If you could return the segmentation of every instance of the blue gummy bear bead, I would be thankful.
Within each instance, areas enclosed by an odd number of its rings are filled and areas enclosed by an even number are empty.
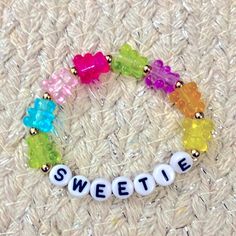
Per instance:
[[[53,101],[40,98],[36,98],[34,102],[34,107],[32,107],[28,109],[27,110],[28,115],[23,118],[23,122],[25,126],[29,127],[33,127],[43,132],[49,132],[53,130],[54,129],[53,124],[53,120],[55,119],[55,115],[53,113],[56,107],[56,105]]]

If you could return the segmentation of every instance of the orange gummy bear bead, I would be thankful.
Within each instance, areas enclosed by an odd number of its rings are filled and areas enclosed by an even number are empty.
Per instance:
[[[185,84],[181,87],[174,90],[169,96],[170,101],[174,103],[176,106],[186,117],[193,118],[197,112],[203,112],[205,107],[205,105],[201,98],[201,94],[198,90],[197,86],[195,82],[191,82],[186,84]]]

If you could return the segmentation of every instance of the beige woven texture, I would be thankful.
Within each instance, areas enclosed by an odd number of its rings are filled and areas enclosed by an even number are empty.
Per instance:
[[[20,0],[0,0],[0,24],[1,28],[0,49],[0,154],[0,235],[21,235],[25,236],[44,235],[91,235],[95,236],[136,235],[169,235],[214,235],[221,236],[236,235],[236,161],[235,157],[236,105],[235,61],[236,57],[236,1],[211,0],[193,1],[167,1],[143,0],[139,1],[71,0],[58,1]],[[157,187],[153,194],[146,197],[141,197],[135,194],[127,200],[119,200],[112,197],[107,202],[99,203],[88,197],[81,199],[74,199],[68,196],[67,189],[56,188],[49,183],[48,177],[39,171],[27,168],[27,149],[25,141],[28,129],[23,126],[21,121],[27,107],[31,105],[34,97],[41,96],[40,82],[57,69],[70,66],[72,57],[75,53],[94,52],[101,49],[105,54],[114,54],[124,42],[130,43],[133,47],[152,60],[160,58],[170,65],[174,71],[178,71],[185,82],[193,81],[197,83],[207,105],[206,116],[214,120],[216,128],[208,153],[204,154],[189,173],[177,176],[174,184],[169,187]],[[83,174],[91,180],[97,177],[105,177],[111,180],[120,175],[125,175],[132,178],[141,172],[153,170],[155,164],[169,161],[172,152],[182,150],[181,137],[182,133],[181,122],[183,117],[169,102],[163,93],[148,90],[142,81],[110,73],[101,77],[101,84],[94,86],[80,86],[71,99],[59,113],[56,123],[59,135],[55,138],[62,148],[63,158],[74,174]]]

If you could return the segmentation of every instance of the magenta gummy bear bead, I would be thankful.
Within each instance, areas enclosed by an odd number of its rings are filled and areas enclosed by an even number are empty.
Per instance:
[[[98,52],[94,55],[88,53],[83,56],[79,55],[76,55],[73,60],[74,65],[80,78],[82,83],[86,83],[87,84],[92,83],[99,79],[100,74],[103,73],[109,72],[110,68],[110,67],[105,56],[104,56],[102,52]]]
[[[49,79],[45,80],[42,81],[42,89],[50,94],[54,101],[60,105],[61,105],[65,102],[67,97],[71,95],[72,93],[73,88],[77,86],[78,82],[78,80],[71,72],[64,68],[62,70],[61,68],[58,72],[54,72]]]
[[[149,74],[144,78],[145,80],[146,85],[151,88],[158,90],[161,89],[165,91],[165,93],[170,93],[174,91],[175,89],[175,85],[180,79],[180,77],[178,73],[171,72],[171,68],[168,66],[164,66],[164,62],[163,64],[162,60],[156,60],[151,66],[151,70]]]

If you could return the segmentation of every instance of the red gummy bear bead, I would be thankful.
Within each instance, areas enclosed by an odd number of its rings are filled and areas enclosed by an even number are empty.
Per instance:
[[[82,83],[84,83],[88,84],[94,82],[99,79],[100,74],[108,72],[110,69],[110,67],[105,56],[104,56],[102,52],[98,52],[94,55],[90,54],[91,53],[87,53],[83,56],[79,55],[77,55],[73,58],[73,62]]]

